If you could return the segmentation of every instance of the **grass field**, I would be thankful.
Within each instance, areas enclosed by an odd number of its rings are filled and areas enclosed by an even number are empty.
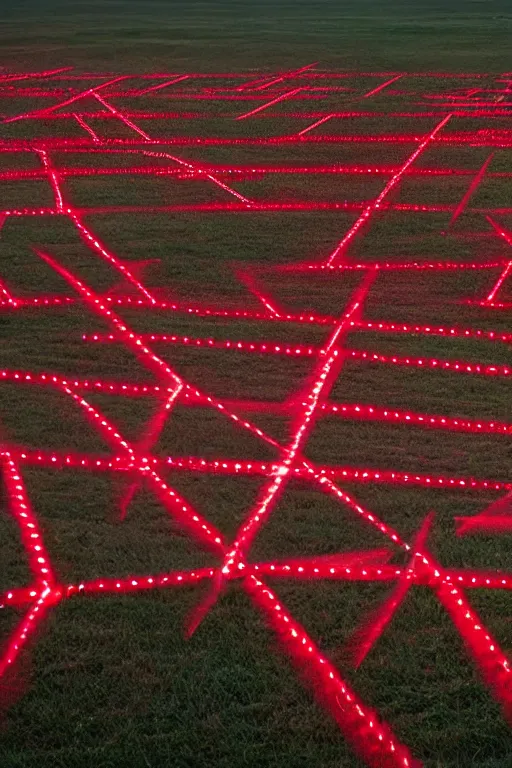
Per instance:
[[[231,543],[269,482],[269,465],[278,469],[304,414],[299,404],[312,392],[331,334],[375,264],[497,264],[487,269],[379,269],[365,296],[359,326],[342,327],[342,355],[333,363],[320,413],[299,453],[408,543],[414,539],[430,511],[435,511],[427,547],[444,571],[511,573],[509,535],[456,536],[455,518],[475,515],[510,491],[512,276],[504,280],[491,303],[482,305],[511,257],[512,96],[496,101],[512,68],[510,2],[374,2],[144,2],[37,3],[32,1],[2,10],[0,62],[0,371],[0,436],[18,464],[60,589],[87,584],[53,606],[0,682],[0,768],[334,768],[366,765],[321,701],[320,683],[307,683],[242,580],[232,579],[190,639],[184,637],[195,609],[210,593],[212,580],[168,589],[132,590],[132,578],[221,567],[223,558],[197,543],[149,487],[138,488],[122,521],[119,501],[139,475],[105,466],[121,449],[75,399],[83,396],[137,450],[175,461],[158,467],[161,477]],[[351,664],[350,641],[363,620],[390,595],[397,580],[279,578],[260,576],[358,695],[427,768],[507,768],[512,766],[512,738],[499,694],[492,693],[435,590],[417,580],[360,668]],[[391,546],[389,564],[403,569],[411,558],[351,508],[297,470],[250,547],[248,562],[258,565],[327,556]],[[22,382],[13,372],[55,373],[69,380],[154,386],[161,381],[115,331],[38,252],[46,254],[83,281],[186,382],[154,442],[139,443],[163,403],[155,394],[131,396],[85,386]],[[29,563],[15,500],[1,487],[0,527],[0,652],[9,653],[9,639],[32,603],[25,588],[40,581],[40,566]],[[512,592],[508,589],[468,589],[463,592],[505,655],[512,653]],[[297,270],[297,264],[325,264],[341,240],[446,115],[453,115],[393,185],[338,258],[363,269]],[[103,103],[90,95],[55,113],[10,121],[17,115],[49,107],[103,82],[90,74],[134,76],[104,88]],[[435,368],[413,360],[464,361],[466,366],[499,366],[498,375]],[[196,388],[266,434],[266,441],[191,394]],[[308,79],[307,73],[271,85],[272,78],[314,63],[329,79]],[[163,81],[161,73],[211,74],[140,95]],[[5,83],[5,75],[74,67],[59,75]],[[98,595],[98,579],[123,581],[122,593]],[[296,89],[304,89],[243,120],[234,119]],[[439,327],[482,331],[466,337],[431,332]],[[364,326],[367,321],[407,326],[407,333]],[[264,92],[235,90],[261,77]],[[407,414],[438,417],[431,429]],[[82,337],[116,333],[109,343]],[[361,359],[367,351],[389,362]],[[88,229],[85,238],[68,210]],[[455,77],[428,77],[421,73],[453,73]],[[374,766],[398,765],[374,758]],[[145,289],[158,301],[149,307]]]

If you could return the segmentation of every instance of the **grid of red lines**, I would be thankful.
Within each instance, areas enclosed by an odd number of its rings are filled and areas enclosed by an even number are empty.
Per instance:
[[[0,76],[1,98],[47,98],[51,105],[2,118],[4,126],[19,121],[74,121],[84,131],[81,138],[0,139],[0,153],[31,153],[40,160],[40,170],[1,170],[0,180],[45,179],[52,187],[54,206],[0,210],[0,228],[12,216],[67,216],[84,242],[126,285],[125,295],[100,295],[45,250],[34,252],[69,284],[69,295],[22,296],[0,276],[0,312],[17,313],[37,305],[44,312],[79,301],[109,325],[109,334],[83,333],[89,343],[122,343],[159,383],[75,378],[72,374],[0,369],[0,380],[55,389],[72,400],[113,449],[110,457],[23,448],[5,441],[0,446],[4,487],[33,575],[32,584],[0,594],[0,606],[10,605],[20,611],[20,619],[0,655],[0,677],[12,666],[45,615],[54,605],[79,593],[99,594],[185,586],[207,581],[211,588],[192,619],[189,632],[194,631],[232,578],[241,582],[297,667],[313,682],[312,688],[354,749],[372,767],[421,765],[378,714],[368,707],[266,584],[265,577],[389,582],[393,590],[375,620],[361,631],[355,662],[361,664],[413,584],[430,586],[464,640],[469,654],[508,719],[512,721],[512,686],[510,662],[469,604],[466,591],[473,588],[512,589],[512,573],[445,568],[428,552],[427,539],[433,516],[428,516],[411,542],[342,488],[343,480],[432,487],[489,489],[504,495],[480,514],[456,519],[457,534],[512,531],[511,482],[362,468],[320,466],[305,458],[304,451],[310,432],[321,415],[336,413],[343,418],[408,424],[432,429],[512,435],[512,424],[385,408],[379,405],[329,402],[329,393],[346,360],[447,370],[456,375],[510,377],[512,366],[377,354],[370,350],[343,350],[343,341],[353,329],[486,340],[509,345],[512,333],[474,328],[404,324],[366,319],[363,311],[370,287],[384,270],[488,270],[493,280],[487,295],[460,298],[498,312],[512,308],[503,291],[512,277],[512,235],[500,220],[511,208],[471,208],[471,199],[485,177],[512,177],[512,173],[488,172],[496,148],[512,148],[512,131],[493,129],[491,119],[511,115],[512,75],[451,75],[444,73],[338,73],[309,65],[290,72],[274,74],[77,75],[67,69]],[[97,237],[87,222],[87,215],[118,212],[213,211],[276,211],[324,209],[354,211],[354,222],[322,260],[274,268],[307,275],[314,271],[359,271],[360,281],[339,317],[289,311],[263,290],[255,270],[239,274],[242,289],[260,301],[260,310],[178,304],[159,299],[133,268]],[[123,515],[142,482],[153,491],[171,516],[192,539],[218,556],[218,567],[61,584],[43,540],[37,514],[37,500],[28,499],[21,467],[30,464],[111,472],[130,470],[133,479],[122,500]],[[311,358],[311,378],[306,390],[297,394],[290,440],[280,443],[237,412],[237,404],[197,389],[152,350],[153,342]],[[332,497],[382,534],[387,544],[382,549],[340,553],[335,557],[298,558],[273,562],[250,562],[250,545],[265,524],[290,479],[297,476]],[[449,228],[465,211],[481,215],[482,227],[503,243],[503,259],[471,261],[355,262],[350,255],[350,242],[364,234],[374,218],[386,210],[450,213]],[[214,409],[279,452],[275,462],[154,456],[151,452],[177,402]],[[296,146],[346,142],[411,143],[415,148],[401,165],[223,165],[185,160],[174,154],[173,146]],[[232,201],[189,205],[76,207],[67,201],[62,181],[73,176],[106,176],[114,174],[157,176],[199,180],[222,189]],[[246,340],[136,333],[119,314],[125,306],[199,316],[325,326],[326,340],[320,345],[257,343]],[[143,109],[157,99],[159,105],[173,99],[219,103],[223,117],[235,121],[270,118],[275,105],[313,102],[316,110],[278,113],[281,118],[310,118],[310,124],[291,135],[263,138],[153,137],[137,124],[137,119],[174,121],[208,115]],[[232,542],[226,542],[221,532],[160,476],[162,467],[185,471],[261,476],[261,491]],[[361,174],[382,179],[381,192],[372,200],[340,203],[253,201],[235,189],[237,180],[289,173]],[[365,101],[384,92],[405,97],[409,110],[383,115],[432,118],[433,128],[425,134],[331,135],[314,131],[335,118],[377,116],[381,113],[364,110]],[[138,440],[130,443],[110,420],[87,400],[87,391],[155,398],[155,411]],[[408,176],[467,176],[467,190],[457,205],[393,204],[391,192]],[[480,169],[421,168],[413,164],[425,150],[439,144],[489,148],[489,155]],[[160,165],[56,167],[53,156],[56,151],[158,157]],[[95,118],[108,119],[131,130],[131,138],[104,138],[89,123]],[[488,129],[476,131],[449,131],[454,117],[489,118]],[[335,112],[322,111],[322,99],[336,94],[349,108]],[[436,83],[467,79],[468,86],[436,91]],[[252,402],[253,409],[285,411],[290,405]],[[407,92],[407,77],[421,78],[422,92]],[[141,97],[141,110],[123,108],[121,99]],[[397,550],[405,553],[405,567],[388,564]],[[97,112],[82,109],[94,99]]]

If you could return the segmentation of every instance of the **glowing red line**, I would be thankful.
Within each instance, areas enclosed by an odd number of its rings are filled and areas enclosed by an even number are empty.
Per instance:
[[[412,412],[382,406],[353,403],[323,403],[318,408],[327,415],[337,414],[346,419],[385,421],[397,422],[427,428],[480,433],[512,434],[512,424],[497,421],[473,420],[462,417],[453,417],[444,415]],[[50,387],[71,386],[76,389],[122,395],[129,397],[162,396],[162,394],[172,394],[173,389],[158,384],[84,379],[47,372],[32,372],[4,369],[0,369],[0,379],[6,381],[15,381],[19,383]],[[224,400],[224,406],[240,411],[287,412],[291,407],[284,403],[267,401],[262,402],[238,400]],[[188,392],[184,394],[182,404],[192,407],[202,407],[207,401],[206,396]]]
[[[138,452],[136,458],[132,447],[124,446],[127,453],[107,458],[95,454],[67,453],[37,449],[9,447],[10,454],[25,463],[42,466],[67,467],[94,472],[113,472],[140,471],[141,463],[148,468],[171,468],[176,471],[233,476],[260,476],[266,478],[279,473],[280,463],[222,458],[206,459],[199,456],[154,456]],[[329,487],[329,492],[344,501],[364,518],[375,524],[377,518],[372,518],[364,510],[356,508],[353,502],[347,500],[334,489],[333,480],[338,479],[348,482],[368,484],[372,483],[436,488],[447,487],[452,489],[471,490],[506,491],[512,490],[512,483],[491,479],[418,473],[369,467],[337,466],[317,466],[313,468],[301,458],[302,466],[296,465],[288,471],[299,479],[316,483],[320,481],[324,491]],[[90,413],[99,432],[116,448],[121,444],[122,436],[100,415],[96,416],[91,408]],[[398,538],[390,536],[392,529],[377,524],[379,530],[405,549],[411,549]],[[469,520],[480,520],[480,516]],[[70,390],[63,388],[69,395]]]
[[[85,121],[78,113],[73,113],[73,115],[82,128],[87,131],[92,138],[94,142],[99,143],[100,139],[98,135]]]
[[[474,517],[462,517],[456,518],[457,532],[458,536],[470,534],[512,533],[512,514],[498,514],[482,514]]]
[[[189,136],[159,137],[158,144],[163,145],[198,146],[274,146],[302,144],[335,144],[356,143],[399,144],[403,143],[414,144],[423,138],[415,134],[357,134],[319,135],[300,137],[289,135],[258,138],[254,137],[222,138],[217,137]],[[504,148],[512,148],[512,132],[481,134],[477,132],[454,132],[438,138],[439,144],[456,145],[467,145],[473,147],[483,147],[492,146]],[[34,140],[17,139],[0,141],[0,150],[9,151],[38,147],[48,149],[65,149],[69,151],[73,148],[88,147],[84,138],[43,138]],[[141,143],[135,139],[126,138],[104,139],[105,150],[111,147],[125,147],[136,146]],[[11,119],[25,119],[25,115]]]
[[[8,304],[14,308],[18,308],[18,301],[14,297],[8,290],[1,280],[0,282],[0,293],[4,295]],[[1,230],[1,225],[0,228]]]
[[[148,93],[157,91],[166,87],[187,79],[190,79],[190,75],[184,75],[157,85],[146,89],[139,92],[139,95],[145,95]]]
[[[73,69],[73,67],[64,67],[66,68],[61,68],[47,71],[30,73],[22,75],[14,75],[0,76],[0,83],[8,83],[21,80],[30,79],[36,79],[48,77],[64,72],[67,72]]]
[[[477,433],[489,432],[503,434],[512,434],[512,423],[507,424],[497,421],[474,420],[458,417],[453,417],[435,414],[419,413],[373,405],[348,403],[346,404],[328,403],[323,406],[323,410],[329,414],[340,414],[343,418],[398,422],[428,428]]]
[[[366,99],[380,92],[388,86],[404,77],[404,74],[399,74],[383,83],[367,93],[360,97],[363,99]]]
[[[488,167],[494,156],[495,152],[492,152],[486,160],[472,181],[468,189],[453,214],[448,225],[448,229],[450,228],[464,211],[469,201],[482,181]]]
[[[512,271],[512,260],[506,264],[505,268],[487,297],[484,303],[492,303],[497,293],[505,281]],[[502,227],[489,216],[486,216],[489,222],[500,236],[512,247],[512,236]]]
[[[52,572],[49,557],[45,548],[37,520],[32,510],[19,468],[9,451],[5,451],[0,444],[0,459],[3,465],[3,474],[11,511],[18,525],[23,544],[28,555],[30,567],[40,585],[47,587],[55,581]]]
[[[266,82],[262,85],[258,85],[262,79],[266,81],[270,76],[263,78],[261,77],[256,80],[250,81],[237,88],[238,91],[257,86],[259,86],[253,89],[257,91],[265,89],[284,80],[301,74],[314,67],[319,62],[315,62],[299,69],[288,72],[273,80]]]
[[[111,264],[117,271],[140,291],[152,305],[156,305],[156,300],[140,281],[136,278],[128,267],[116,256],[108,251],[102,243],[97,239],[76,214],[69,210],[69,216],[84,241],[98,254]]]
[[[334,116],[333,114],[329,114],[313,123],[312,125],[308,126],[296,134],[297,136],[301,136],[305,134],[314,128],[326,122]]]
[[[375,278],[375,273],[368,273],[361,286],[357,288],[350,300],[348,308],[341,317],[336,327],[329,337],[322,350],[327,358],[325,362],[316,366],[312,376],[313,383],[307,395],[307,406],[303,408],[297,420],[297,426],[293,437],[288,446],[282,449],[282,458],[279,467],[269,478],[262,490],[259,499],[238,532],[231,551],[226,557],[222,571],[228,574],[237,563],[240,553],[245,553],[257,532],[267,519],[278,496],[283,491],[298,453],[309,431],[314,424],[315,414],[321,398],[325,399],[324,389],[328,393],[334,382],[327,386],[327,381],[336,360],[337,350],[332,348],[349,332],[351,319],[359,310]]]
[[[171,412],[172,409],[183,388],[183,384],[178,384],[174,390],[162,403],[148,423],[144,433],[136,443],[134,447],[137,454],[147,453],[157,441]],[[137,492],[141,484],[140,479],[133,482],[127,489],[120,502],[121,519],[125,519],[128,508],[134,496]]]
[[[412,153],[398,171],[395,173],[375,200],[370,203],[352,226],[327,259],[326,266],[333,266],[338,257],[348,245],[363,225],[370,217],[372,213],[379,209],[385,198],[399,182],[410,166],[435,138],[437,134],[448,122],[452,115],[450,114],[443,119],[420,144],[416,150]]]
[[[288,265],[274,268],[274,271],[279,272],[289,271],[296,272],[315,270],[319,270],[334,269],[342,271],[347,270],[368,269],[391,270],[440,270],[472,270],[489,269],[501,267],[508,263],[505,259],[500,261],[484,262],[397,262],[364,262],[359,264],[351,262],[339,264],[333,267],[328,267],[324,264],[302,264]]]
[[[510,723],[512,719],[512,685],[510,664],[497,643],[483,625],[478,616],[469,605],[463,593],[455,586],[442,583],[436,590],[436,595],[452,620],[466,644],[470,653],[480,668],[484,678],[497,699],[503,706],[506,719]]]
[[[263,110],[274,104],[282,101],[293,96],[304,89],[300,87],[279,96],[269,102],[262,105],[251,111],[239,116],[234,119],[236,120],[241,120],[258,113]]]
[[[188,169],[194,177],[202,179],[205,178],[211,181],[221,188],[245,203],[251,205],[252,203],[249,199],[239,193],[226,184],[222,182],[215,176],[207,170],[198,166],[197,164],[192,164],[166,152],[159,152],[143,151],[142,154],[153,157],[168,157],[180,165]]]
[[[367,351],[352,349],[344,352],[355,359],[402,366],[409,366],[430,369],[455,371],[460,373],[490,376],[512,376],[512,367],[504,365],[489,365],[464,361],[449,360],[433,358],[414,358],[383,355]]]
[[[120,76],[82,92],[61,103],[25,114],[9,118],[3,120],[4,124],[27,118],[31,116],[38,115],[43,117],[48,114],[56,110],[66,106],[90,95],[94,95],[99,90],[122,80],[129,79],[130,75],[123,75],[125,76]]]
[[[0,679],[7,669],[7,668],[13,664],[24,645],[37,628],[45,613],[53,603],[58,602],[61,597],[60,591],[47,587],[40,592],[37,599],[29,609],[26,615],[17,626],[11,636],[4,654],[0,659]]]
[[[126,454],[134,468],[147,483],[174,519],[188,531],[190,532],[195,540],[202,542],[217,554],[223,553],[224,549],[221,538],[217,530],[210,524],[179,494],[164,482],[156,472],[149,465],[144,462],[144,457],[139,456],[130,444],[125,440],[100,411],[67,387],[63,387],[63,391],[72,397],[75,401],[87,414],[98,431],[103,436]]]
[[[349,641],[349,645],[353,650],[353,661],[356,668],[360,666],[372,648],[386,629],[399,607],[403,602],[413,582],[418,560],[421,556],[420,552],[424,549],[427,537],[433,521],[433,513],[430,513],[425,519],[411,546],[412,552],[410,563],[402,572],[393,591],[376,612],[368,619],[363,621],[362,626],[356,630]]]
[[[218,340],[211,338],[199,338],[160,334],[142,334],[138,337],[146,343],[150,341],[161,343],[178,344],[202,348],[219,349],[225,349],[246,353],[286,355],[292,357],[300,357],[305,356],[325,358],[330,352],[326,347],[280,344],[234,340]],[[454,371],[467,374],[474,374],[492,376],[512,376],[512,368],[505,365],[489,365],[464,361],[450,360],[431,358],[415,358],[384,355],[367,350],[351,349],[346,349],[342,351],[335,350],[331,355],[387,364],[428,368]],[[115,334],[83,334],[82,340],[104,343],[119,341]],[[347,332],[354,326],[356,322],[346,322]]]
[[[237,270],[237,277],[248,289],[263,305],[273,317],[278,318],[280,317],[280,312],[270,298],[263,293],[257,281],[251,273],[246,270]]]
[[[63,196],[60,187],[59,179],[57,174],[50,161],[48,154],[45,150],[37,149],[35,150],[40,157],[49,180],[52,187],[57,212],[61,215],[64,211]]]
[[[244,585],[256,604],[268,618],[296,665],[307,673],[308,678],[313,677],[312,691],[328,709],[347,739],[372,768],[382,768],[385,764],[391,768],[419,768],[420,764],[412,758],[407,748],[398,742],[387,725],[358,698],[331,663],[319,650],[302,627],[287,611],[275,594],[258,579],[253,573],[244,580]]]
[[[91,95],[104,106],[116,117],[129,127],[136,132],[143,138],[148,141],[152,141],[151,137],[145,132],[137,126],[130,120],[123,115],[119,110],[115,108],[103,99],[99,94],[95,92]]]

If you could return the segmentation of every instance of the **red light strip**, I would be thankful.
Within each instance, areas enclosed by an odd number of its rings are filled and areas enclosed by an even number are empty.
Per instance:
[[[423,262],[371,262],[358,264],[356,263],[344,263],[328,267],[327,265],[318,263],[310,264],[297,264],[274,268],[274,272],[282,272],[287,271],[296,272],[332,269],[341,270],[373,269],[386,270],[406,270],[417,271],[430,270],[434,271],[453,270],[473,270],[490,269],[502,267],[508,263],[506,260],[499,260],[488,262],[449,262],[445,261],[431,262],[427,261]]]
[[[120,111],[107,102],[96,92],[92,94],[95,99],[105,107],[117,118],[141,136],[144,140],[148,141],[152,141],[151,137],[145,132],[137,126],[130,120],[123,115]]]
[[[109,251],[104,246],[78,216],[69,209],[68,212],[69,216],[85,243],[90,246],[92,250],[108,262],[129,282],[136,287],[139,292],[154,306],[157,300],[153,296],[139,280],[135,277],[130,269],[119,258]]]
[[[206,545],[214,552],[218,554],[224,551],[221,538],[217,531],[178,493],[163,481],[160,477],[144,460],[105,417],[100,411],[67,387],[62,387],[63,391],[71,397],[86,413],[98,431],[107,440],[126,455],[130,464],[146,482],[173,518],[191,534],[193,539]]]
[[[486,298],[484,304],[493,302],[498,292],[506,280],[512,272],[512,259],[506,264],[502,273]],[[496,222],[488,215],[487,219],[497,233],[512,247],[512,235]]]
[[[239,530],[230,551],[226,556],[222,570],[223,574],[229,575],[246,553],[258,531],[267,520],[279,496],[283,491],[301,449],[309,432],[314,424],[318,407],[326,398],[333,385],[332,375],[337,361],[337,348],[349,331],[351,318],[358,315],[376,274],[368,272],[361,284],[351,296],[347,309],[341,317],[321,351],[326,358],[325,362],[317,364],[312,374],[312,384],[309,388],[306,399],[307,407],[302,407],[297,419],[294,435],[289,444],[282,451],[280,464],[267,480],[254,507]],[[339,374],[340,365],[335,367]]]
[[[0,679],[7,669],[7,668],[13,664],[24,646],[30,637],[35,631],[49,608],[60,600],[61,594],[59,590],[46,587],[39,593],[37,598],[29,609],[27,613],[14,630],[9,639],[6,649],[0,659]]]
[[[348,143],[415,144],[423,138],[415,134],[359,134],[317,135],[301,137],[293,134],[288,136],[268,137],[261,138],[251,137],[226,138],[195,136],[160,137],[152,142],[161,145],[200,146],[274,146],[304,144],[343,144]],[[468,132],[464,134],[456,133],[448,134],[437,139],[438,144],[478,147],[494,146],[500,148],[512,148],[512,136],[500,135],[496,132],[481,134]],[[88,140],[84,138],[41,138],[35,140],[19,139],[3,140],[0,149],[11,151],[37,146],[44,149],[74,149],[88,146]],[[140,140],[129,138],[104,139],[103,143],[104,149],[136,146],[140,144]],[[8,120],[25,119],[25,115]],[[27,118],[32,117],[38,113],[31,113]],[[40,116],[46,119],[46,114]]]
[[[306,72],[312,68],[315,67],[318,62],[314,62],[299,69],[284,73],[278,77],[274,78],[267,82],[271,76],[261,77],[255,80],[252,80],[236,88],[238,91],[252,88],[257,91],[259,90],[263,90],[287,79],[297,76]],[[261,83],[263,79],[263,85]]]
[[[156,444],[175,403],[183,388],[183,384],[178,384],[170,395],[163,400],[148,423],[146,429],[137,442],[134,447],[138,455],[146,454]],[[122,497],[120,504],[121,519],[125,518],[130,504],[133,498],[141,486],[141,479],[135,479],[126,490]]]
[[[478,363],[470,363],[466,361],[459,361],[445,360],[434,358],[406,358],[395,356],[389,356],[367,351],[350,349],[346,351],[352,358],[365,361],[404,366],[409,366],[430,369],[455,371],[459,373],[483,375],[488,376],[502,376],[507,377],[512,375],[512,368],[508,366],[498,365],[486,365]]]
[[[389,624],[397,610],[405,599],[412,585],[418,561],[424,548],[433,520],[433,513],[429,513],[425,519],[411,546],[412,552],[410,563],[402,572],[391,594],[381,605],[378,610],[371,615],[352,636],[348,643],[353,659],[353,663],[356,668],[360,666],[373,646]]]
[[[160,152],[143,151],[143,155],[154,157],[166,157],[171,159],[188,170],[193,177],[202,179],[205,178],[211,181],[225,191],[226,191],[248,205],[252,204],[250,200],[222,182],[215,176],[206,169],[195,164],[190,163],[168,153]]]
[[[44,588],[51,586],[54,581],[48,554],[45,548],[37,520],[33,513],[20,471],[12,455],[0,446],[0,459],[2,463],[4,481],[11,512],[17,523],[23,544],[29,560],[29,564],[39,587]]]
[[[278,578],[301,580],[319,579],[372,582],[391,582],[403,577],[405,569],[399,566],[380,564],[375,565],[370,562],[345,564],[337,562],[338,556],[305,558],[250,565],[255,572]],[[458,586],[465,589],[479,589],[486,588],[512,590],[512,574],[498,573],[489,571],[446,569],[436,577],[428,569],[422,568],[413,570],[412,578],[415,584],[422,586],[430,586],[440,580],[445,584]],[[341,558],[346,557],[343,552]]]
[[[443,118],[417,148],[408,158],[398,171],[393,175],[379,195],[367,206],[359,217],[329,256],[326,262],[326,267],[335,266],[338,258],[344,251],[360,229],[369,219],[372,214],[381,207],[384,200],[399,182],[408,169],[435,138],[448,122],[452,116],[451,114]]]
[[[470,420],[470,419],[422,413],[418,413],[371,405],[347,403],[348,404],[328,403],[323,406],[323,410],[329,415],[339,413],[343,418],[405,423],[416,426],[437,429],[445,429],[449,431],[460,431],[476,433],[482,433],[486,432],[502,434],[512,434],[512,424],[503,423],[498,421]]]
[[[381,768],[385,765],[391,768],[398,766],[402,768],[419,768],[420,764],[411,757],[409,750],[397,741],[387,725],[357,697],[330,662],[319,650],[299,623],[291,616],[272,591],[252,573],[244,582],[247,590],[275,630],[293,661],[312,681],[312,691],[328,709],[347,739],[371,768]]]
[[[483,514],[473,517],[462,517],[456,518],[457,532],[458,535],[500,533],[498,534],[512,533],[512,514],[495,514]]]
[[[485,175],[487,169],[493,158],[496,152],[492,152],[486,160],[472,181],[469,187],[458,206],[456,208],[449,222],[447,229],[450,229],[466,208],[469,201],[481,183]]]
[[[4,296],[6,301],[12,308],[17,309],[19,305],[18,306],[18,302],[10,292],[2,281],[0,281],[0,294]],[[1,230],[1,225],[0,228]]]
[[[53,191],[57,213],[61,214],[64,213],[64,209],[63,198],[57,173],[50,161],[48,154],[45,150],[35,149],[40,158],[49,180]]]
[[[79,124],[92,138],[95,143],[100,143],[100,138],[96,132],[87,124],[81,115],[77,113],[73,113],[74,117]]]
[[[323,117],[312,124],[295,134],[299,137],[304,135],[316,127],[317,127],[331,119],[335,115],[331,114]]]
[[[263,292],[257,280],[251,272],[247,269],[238,269],[236,272],[237,279],[246,286],[251,293],[260,301],[271,316],[277,319],[281,318],[281,311],[276,308],[275,301]]]
[[[28,79],[36,79],[48,77],[62,73],[71,71],[74,67],[65,67],[46,71],[29,73],[17,75],[5,75],[0,76],[0,83],[8,83]],[[78,76],[83,78],[83,75]]]
[[[138,95],[142,96],[147,94],[156,92],[156,91],[185,80],[190,79],[190,75],[183,75],[176,78],[169,80],[165,81],[165,82],[140,91]]]
[[[141,463],[148,467],[170,467],[174,470],[209,474],[270,477],[279,474],[280,463],[237,459],[205,459],[193,456],[181,457],[156,457],[138,452],[136,461],[133,453],[109,457],[87,454],[58,452],[36,449],[9,447],[11,454],[24,463],[42,466],[67,467],[97,472],[113,472],[140,471]],[[512,482],[470,477],[458,477],[381,469],[369,467],[335,466],[314,466],[305,463],[294,466],[288,472],[305,481],[318,480],[323,482],[340,479],[346,482],[420,486],[434,488],[449,487],[453,489],[503,491],[512,490]],[[121,435],[114,436],[115,427],[102,425],[103,417],[95,417],[91,411],[95,426],[112,444],[115,439],[120,446]],[[379,529],[388,536],[390,529]]]
[[[294,96],[300,92],[303,91],[303,87],[300,87],[279,96],[272,100],[249,112],[243,114],[235,118],[237,120],[241,120],[254,115],[258,113],[272,105]]]
[[[102,89],[119,81],[129,79],[130,75],[125,75],[123,76],[119,76],[92,88],[91,88],[79,93],[67,100],[46,108],[32,111],[32,112],[8,118],[4,118],[3,123],[5,124],[34,116],[45,117],[55,111],[88,96],[93,95],[100,89]]]
[[[324,347],[280,344],[261,342],[251,342],[231,340],[221,341],[210,338],[206,339],[173,335],[157,334],[142,334],[139,338],[145,342],[168,343],[205,348],[220,349],[226,349],[242,352],[253,352],[259,354],[274,354],[298,357],[324,357],[330,353]],[[420,367],[454,371],[461,373],[491,376],[512,376],[512,368],[505,365],[487,365],[462,361],[445,360],[434,358],[415,358],[384,355],[367,350],[351,349],[345,349],[341,351],[334,350],[329,357],[334,356],[346,357],[360,360],[405,366]],[[123,340],[115,334],[83,334],[82,340],[104,343]],[[355,323],[347,323],[348,329],[354,327]]]
[[[379,93],[390,85],[397,81],[401,79],[406,75],[400,74],[395,76],[388,80],[384,83],[364,94],[361,98],[364,99],[370,98],[370,97]]]
[[[375,550],[356,553],[345,552],[335,555],[251,564],[252,572],[277,578],[300,580],[329,580],[375,582],[392,582],[401,578],[404,572],[404,568],[382,564],[385,560],[387,550]],[[174,571],[158,575],[139,575],[131,577],[99,579],[69,585],[62,588],[64,595],[70,597],[76,594],[101,593],[105,594],[180,586],[185,586],[215,577],[215,568],[202,568],[189,571]],[[498,573],[487,571],[446,569],[437,579],[425,569],[417,570],[413,574],[414,584],[421,586],[432,586],[433,581],[441,581],[448,585],[455,585],[465,589],[479,589],[486,588],[512,590],[512,574]],[[8,605],[13,607],[31,604],[38,593],[31,587],[13,589],[0,595],[0,609]]]
[[[436,595],[447,612],[464,640],[470,654],[475,660],[481,671],[486,682],[489,686],[497,700],[502,704],[507,722],[512,722],[512,676],[509,662],[497,643],[483,625],[475,611],[470,607],[464,595],[458,587],[442,583],[436,590]]]
[[[322,403],[318,408],[326,415],[339,415],[346,419],[369,420],[408,424],[420,427],[456,431],[480,433],[512,434],[512,424],[504,423],[499,421],[473,420],[462,417],[455,417],[436,414],[420,413],[394,409],[385,406],[351,403]],[[4,369],[0,369],[0,380],[51,387],[72,386],[74,389],[133,397],[155,396],[160,398],[166,394],[172,395],[173,389],[156,384],[82,379],[53,373],[20,371]],[[287,412],[290,408],[288,404],[265,401],[259,403],[252,401],[225,401],[224,405],[228,408],[242,411]],[[206,396],[187,391],[183,395],[181,404],[199,408],[208,402]]]

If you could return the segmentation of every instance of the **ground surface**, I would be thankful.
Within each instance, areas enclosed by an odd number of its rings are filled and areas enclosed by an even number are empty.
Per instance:
[[[479,515],[510,491],[510,350],[512,282],[506,271],[512,252],[510,97],[506,95],[511,18],[505,3],[393,4],[383,13],[371,2],[280,5],[218,4],[138,4],[125,2],[76,6],[73,15],[57,4],[10,9],[2,21],[0,124],[0,276],[0,424],[5,454],[0,533],[1,659],[13,659],[2,680],[1,768],[143,766],[354,766],[388,764],[371,749],[355,758],[354,735],[364,750],[371,740],[341,714],[340,690],[324,679],[320,653],[362,700],[390,725],[397,740],[427,766],[510,767],[512,743],[504,714],[512,687],[495,672],[512,650],[510,538],[481,528],[479,536],[457,536],[455,518]],[[414,563],[413,586],[357,672],[353,667],[353,634],[400,586],[410,556],[405,549],[435,510],[423,554],[439,562],[445,583],[490,586],[442,596],[429,568]],[[249,546],[244,580],[226,579],[225,589],[190,639],[183,637],[223,560],[208,532],[199,547],[192,515],[201,514],[229,545],[265,498],[270,513]],[[272,622],[259,579],[272,589],[297,621],[316,647],[305,663]],[[124,439],[139,457],[171,457],[155,469],[195,511],[131,473]],[[163,378],[104,312],[110,309],[181,378]],[[300,458],[288,468],[283,451],[311,413],[313,422],[298,451],[314,470],[309,480]],[[122,75],[130,76],[59,109],[16,121],[10,118],[53,106]],[[389,548],[389,560],[349,564],[331,555]],[[476,615],[456,603],[468,599],[495,641],[475,640]],[[70,283],[74,275],[104,300],[99,311]],[[10,83],[10,73],[39,72],[74,66],[73,70]],[[20,468],[34,518],[21,518],[26,497],[12,482]],[[41,623],[30,618],[39,598],[53,602]],[[223,74],[219,77],[196,77],[141,94],[182,75]],[[91,412],[92,407],[120,431],[117,438]],[[33,551],[32,531],[41,535],[45,550]],[[361,311],[341,322],[357,296]],[[19,654],[14,647],[27,628],[28,639]],[[328,380],[321,392],[313,391],[323,372]],[[136,487],[123,517],[121,502]]]

